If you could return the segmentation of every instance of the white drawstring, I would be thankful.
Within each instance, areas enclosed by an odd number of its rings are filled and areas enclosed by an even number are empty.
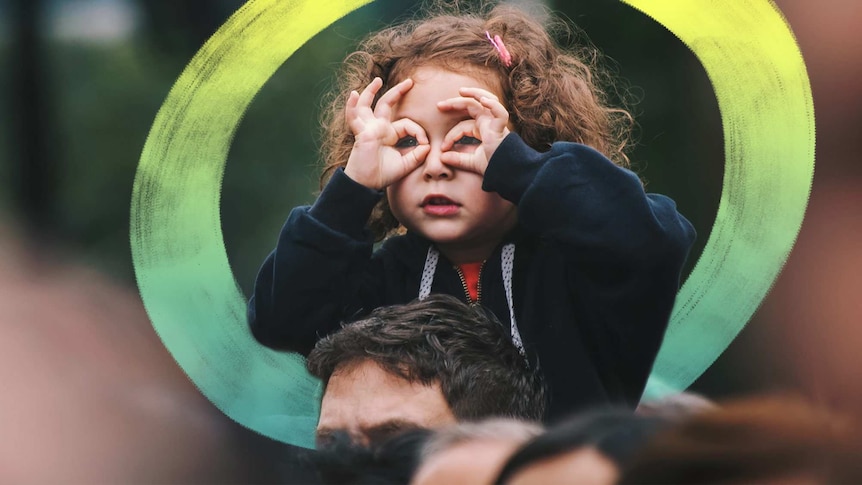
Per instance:
[[[501,259],[502,277],[510,316],[512,341],[522,355],[526,356],[521,337],[516,324],[513,301],[512,286],[512,281],[515,247],[514,243],[508,243],[502,247]],[[426,298],[430,294],[434,276],[439,258],[439,253],[433,245],[429,247],[420,283],[419,294],[418,298],[421,300]]]
[[[421,300],[425,299],[430,293],[439,256],[439,252],[432,246],[429,247],[420,283],[419,296],[417,297]]]

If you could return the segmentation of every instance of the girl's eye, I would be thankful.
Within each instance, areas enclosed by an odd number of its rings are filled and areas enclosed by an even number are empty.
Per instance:
[[[455,144],[470,145],[476,145],[481,144],[481,140],[471,136],[464,136],[455,142]]]
[[[395,148],[407,148],[414,147],[418,146],[418,142],[416,138],[412,136],[407,136],[402,138],[395,143]]]

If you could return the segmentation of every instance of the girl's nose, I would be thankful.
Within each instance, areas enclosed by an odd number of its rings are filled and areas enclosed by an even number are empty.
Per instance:
[[[448,179],[452,177],[453,172],[451,167],[443,163],[440,158],[441,152],[439,145],[435,147],[432,147],[425,160],[423,166],[423,177],[427,180],[431,180]]]

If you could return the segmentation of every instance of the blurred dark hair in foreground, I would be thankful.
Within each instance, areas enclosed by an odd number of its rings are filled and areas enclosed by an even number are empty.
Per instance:
[[[500,472],[495,483],[537,483],[541,481],[553,481],[565,478],[566,483],[612,483],[618,475],[619,470],[627,464],[638,451],[658,432],[669,425],[670,421],[664,417],[639,415],[626,408],[604,407],[576,414],[548,428],[546,432],[526,444],[511,456]]]
[[[405,484],[409,482],[420,461],[420,455],[422,447],[433,432],[426,429],[413,429],[389,438],[366,445],[355,442],[347,432],[335,432],[328,442],[314,455],[308,456],[308,462],[313,464],[322,483],[329,485],[362,485],[371,484],[382,485],[389,484],[394,485]]]

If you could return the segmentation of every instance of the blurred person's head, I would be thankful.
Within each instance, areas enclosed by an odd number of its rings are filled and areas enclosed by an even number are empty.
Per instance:
[[[414,429],[377,441],[366,444],[357,443],[347,432],[336,431],[331,434],[325,445],[310,457],[321,483],[328,485],[356,485],[371,484],[382,485],[386,484],[403,485],[409,481],[420,461],[421,449],[431,434],[429,429]]]
[[[539,435],[544,430],[539,423],[507,419],[495,418],[478,422],[466,422],[438,430],[431,437],[423,448],[420,465],[410,484],[415,485],[450,484],[491,484],[508,457],[523,444]]]
[[[714,410],[694,415],[659,434],[641,451],[624,471],[620,484],[680,483],[723,484],[762,483],[801,484],[862,483],[862,451],[858,424],[849,419],[790,397],[748,399],[727,403]]]
[[[181,483],[213,481],[217,478],[241,480],[233,425],[197,391],[163,346],[150,323],[137,292],[112,281],[95,270],[67,261],[44,243],[37,246],[0,226],[0,396],[0,483]]]
[[[668,423],[661,417],[639,416],[626,409],[609,408],[596,410],[577,415],[551,427],[543,434],[526,444],[511,456],[497,476],[496,483],[511,485],[542,485],[546,484],[611,485],[616,483],[621,470],[641,447]]]
[[[698,413],[715,409],[717,406],[714,402],[702,395],[688,391],[684,391],[675,393],[656,399],[645,400],[639,403],[635,411],[637,414],[645,416],[657,416],[671,420],[683,419]]]
[[[540,377],[529,365],[512,342],[505,327],[490,314],[479,307],[471,307],[448,295],[433,295],[423,300],[377,309],[363,320],[346,325],[338,331],[319,341],[308,357],[307,365],[310,373],[325,382],[318,428],[318,441],[324,441],[334,430],[345,430],[360,441],[380,439],[406,429],[442,427],[460,421],[499,417],[541,421],[545,408],[544,387]]]

